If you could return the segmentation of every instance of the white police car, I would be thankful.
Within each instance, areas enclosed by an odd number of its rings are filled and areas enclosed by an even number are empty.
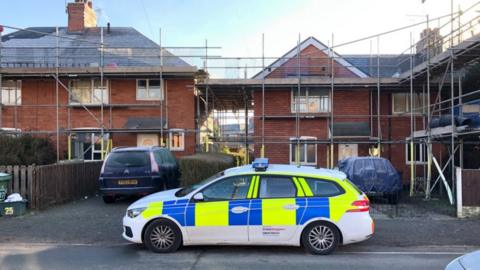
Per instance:
[[[369,212],[369,200],[362,192],[347,180],[345,174],[336,170],[318,169],[310,167],[299,167],[292,165],[269,165],[267,159],[256,159],[253,164],[229,169],[207,179],[196,185],[156,193],[140,199],[128,207],[126,215],[123,219],[124,232],[123,237],[131,242],[144,243],[151,251],[164,253],[175,251],[181,245],[231,244],[240,245],[280,245],[303,246],[310,252],[316,254],[329,254],[340,244],[348,244],[365,240],[372,236],[374,229],[374,224]]]

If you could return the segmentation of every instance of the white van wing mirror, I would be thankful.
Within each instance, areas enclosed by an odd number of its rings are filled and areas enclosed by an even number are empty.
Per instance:
[[[200,192],[200,193],[195,194],[193,197],[194,200],[197,201],[203,201],[204,199],[203,193]]]

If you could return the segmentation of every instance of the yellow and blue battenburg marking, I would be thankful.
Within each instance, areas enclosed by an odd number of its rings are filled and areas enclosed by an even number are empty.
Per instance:
[[[288,198],[286,199],[258,199],[212,202],[190,203],[186,200],[168,201],[151,203],[147,209],[142,213],[142,217],[147,219],[158,216],[168,216],[174,219],[182,226],[244,226],[248,225],[279,226],[285,226],[302,225],[310,219],[319,217],[330,218],[330,210],[328,198]],[[242,213],[232,213],[232,209],[238,206],[251,209]],[[287,210],[283,208],[286,203],[298,205],[298,209],[294,210]]]
[[[348,208],[345,204],[344,198],[333,197],[331,198],[313,197],[313,194],[304,178],[298,177],[293,178],[294,183],[297,188],[297,198],[280,198],[258,199],[258,193],[260,178],[259,176],[253,176],[247,195],[247,199],[241,200],[210,202],[190,202],[186,199],[150,203],[147,209],[141,214],[143,218],[148,219],[159,216],[168,216],[174,219],[182,226],[244,226],[248,225],[269,226],[285,226],[302,225],[314,218],[327,218],[337,222],[341,218]],[[236,207],[242,207],[249,210],[241,213],[233,213],[232,209]],[[286,209],[284,205],[290,205],[295,208]]]

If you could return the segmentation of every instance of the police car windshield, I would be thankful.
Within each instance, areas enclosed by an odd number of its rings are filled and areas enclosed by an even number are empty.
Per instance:
[[[175,196],[178,197],[182,197],[190,193],[200,187],[211,182],[216,179],[224,175],[224,171],[222,171],[218,173],[209,177],[208,178],[203,180],[198,183],[186,186],[187,187],[184,187],[175,193]]]

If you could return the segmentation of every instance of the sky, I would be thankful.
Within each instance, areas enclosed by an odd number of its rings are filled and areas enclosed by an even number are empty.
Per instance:
[[[236,57],[253,56],[258,57],[262,56],[262,33],[264,37],[265,57],[279,57],[296,45],[299,38],[302,40],[310,36],[314,36],[325,44],[338,44],[354,40],[425,20],[427,14],[432,18],[450,13],[451,0],[413,0],[202,0],[93,0],[93,5],[97,12],[99,26],[109,22],[114,26],[132,26],[158,43],[160,28],[162,29],[162,46],[204,46],[207,39],[208,45],[222,48],[209,50],[209,55]],[[65,12],[65,4],[73,0],[0,0],[0,11],[9,10],[0,14],[0,24],[19,27],[40,26],[66,26],[68,16]],[[347,46],[338,47],[336,51],[343,54],[378,52],[383,53],[401,53],[410,45],[410,31],[416,40],[422,28],[417,27],[382,37],[378,40],[379,49],[375,38]],[[478,0],[453,0],[455,9],[469,7]],[[205,54],[201,51],[192,49],[187,52],[174,52],[178,54]],[[236,65],[233,60],[224,65]],[[433,20],[432,25],[441,23]],[[238,66],[244,64],[237,61]]]

